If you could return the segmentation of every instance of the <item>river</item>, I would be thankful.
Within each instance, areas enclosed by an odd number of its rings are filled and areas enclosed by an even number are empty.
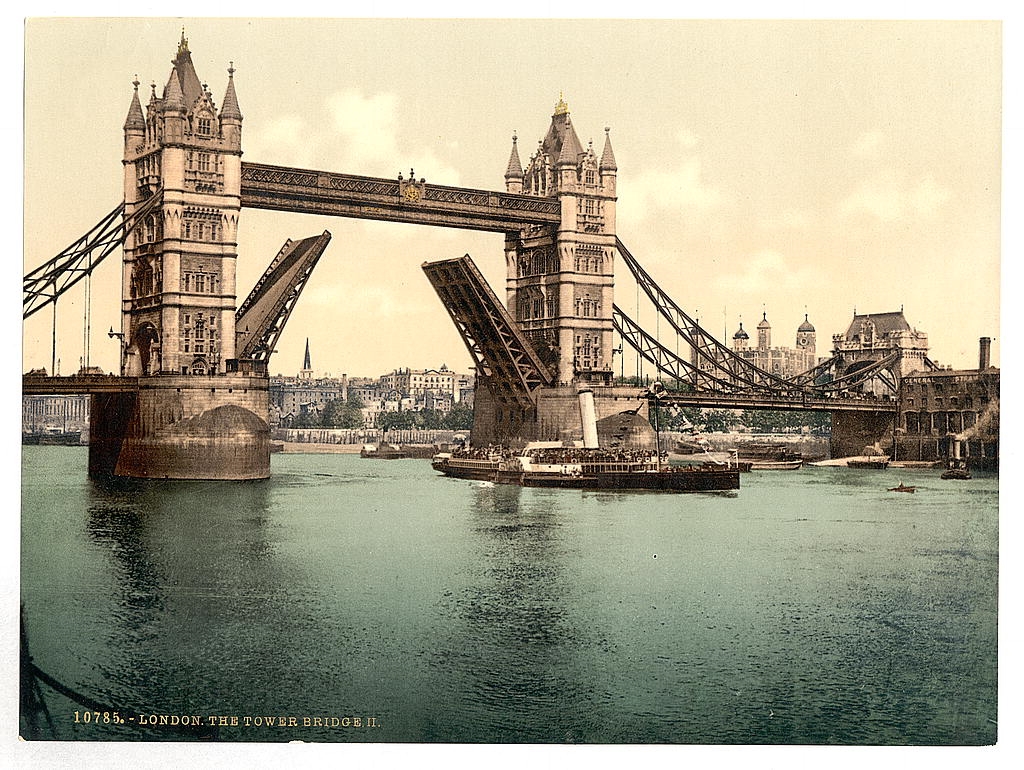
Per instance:
[[[40,738],[94,741],[182,740],[364,742],[978,745],[996,741],[998,478],[979,474],[969,482],[942,481],[937,471],[824,469],[744,473],[738,493],[672,494],[526,489],[439,477],[424,460],[373,461],[346,454],[274,454],[272,479],[259,482],[97,482],[87,479],[85,447],[23,447],[21,592],[29,644],[36,665],[68,688],[106,707],[92,710],[42,684],[54,729],[44,724]],[[901,482],[918,487],[914,495],[886,491]]]

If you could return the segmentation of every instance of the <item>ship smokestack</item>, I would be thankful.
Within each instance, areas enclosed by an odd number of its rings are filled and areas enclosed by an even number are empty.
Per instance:
[[[979,370],[984,370],[990,367],[991,337],[981,337],[979,343]]]
[[[599,448],[596,413],[593,391],[589,389],[581,389],[578,394],[583,432],[583,444],[585,448]]]

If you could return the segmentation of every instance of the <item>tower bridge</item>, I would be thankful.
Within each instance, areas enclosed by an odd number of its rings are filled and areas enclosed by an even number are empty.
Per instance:
[[[617,236],[617,165],[607,127],[601,152],[580,142],[565,101],[559,97],[543,139],[524,165],[515,135],[504,174],[505,190],[482,190],[436,185],[414,173],[387,179],[242,161],[243,117],[231,65],[220,106],[196,72],[183,34],[162,93],[153,86],[144,110],[136,80],[123,130],[124,200],[88,234],[25,276],[24,317],[54,303],[118,247],[122,248],[121,330],[122,352],[119,378],[25,377],[25,392],[92,392],[90,473],[130,476],[184,478],[262,478],[270,473],[267,361],[311,273],[330,242],[330,232],[286,242],[241,304],[236,279],[238,221],[244,207],[504,233],[507,278],[503,300],[489,287],[469,256],[424,265],[424,270],[476,364],[478,376],[473,442],[482,443],[571,438],[580,435],[577,390],[593,389],[598,419],[643,410],[648,390],[614,383],[612,361],[616,337],[634,348],[666,378],[680,384],[677,403],[734,408],[815,409],[856,416],[833,440],[856,442],[893,431],[902,349],[874,339],[869,349],[843,350],[798,377],[782,377],[716,340],[659,287]],[[617,259],[624,264],[690,355],[680,357],[641,328],[614,304],[614,274]],[[869,389],[875,399],[846,398]]]

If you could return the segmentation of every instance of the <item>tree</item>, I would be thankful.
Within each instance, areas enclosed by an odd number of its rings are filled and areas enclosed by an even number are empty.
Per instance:
[[[338,428],[358,428],[363,426],[362,403],[358,397],[351,397],[347,400],[336,399],[326,404],[324,408],[321,423],[323,427]]]
[[[446,423],[446,427],[451,430],[471,430],[473,423],[473,408],[461,402],[454,405],[452,409],[447,416]]]
[[[417,427],[414,413],[409,411],[399,411],[397,412],[383,412],[378,415],[377,421],[378,427],[385,431],[396,430],[409,430]]]

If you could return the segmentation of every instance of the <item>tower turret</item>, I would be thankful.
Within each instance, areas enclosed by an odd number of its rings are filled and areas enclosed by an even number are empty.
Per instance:
[[[758,339],[758,348],[761,350],[766,350],[770,348],[771,340],[771,326],[766,317],[766,311],[764,311],[762,321],[757,325]]]
[[[133,81],[133,92],[128,113],[123,128],[125,136],[125,151],[144,140],[146,124],[138,94],[139,82],[137,76]]]
[[[518,194],[522,193],[524,173],[520,160],[517,145],[517,136],[513,133],[512,142],[512,147],[505,175],[506,187],[507,192]]]
[[[749,334],[744,330],[742,322],[740,320],[739,328],[733,336],[733,350],[744,350],[748,348],[749,340]]]
[[[223,138],[228,145],[234,147],[240,147],[241,137],[241,126],[243,118],[239,107],[233,77],[235,69],[230,61],[228,71],[229,75],[222,108],[220,112],[221,130]]]

